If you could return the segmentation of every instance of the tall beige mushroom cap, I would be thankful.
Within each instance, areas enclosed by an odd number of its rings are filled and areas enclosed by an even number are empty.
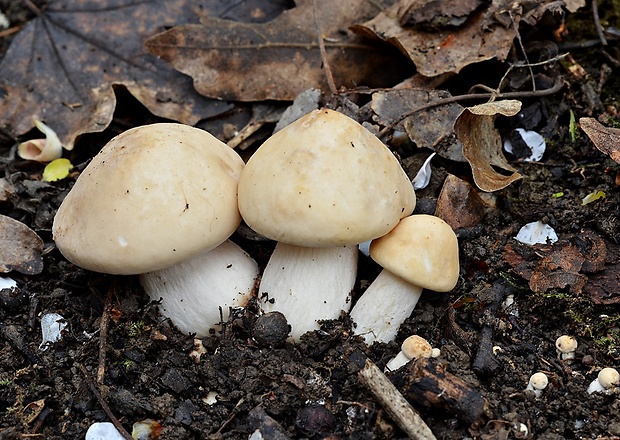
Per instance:
[[[381,141],[355,121],[339,112],[323,109],[313,111],[270,137],[248,161],[239,183],[239,207],[244,220],[254,230],[274,240],[300,246],[325,247],[358,244],[386,234],[404,217],[408,216],[415,207],[415,196],[411,182],[392,153]]]
[[[241,221],[237,206],[237,186],[244,164],[241,158],[227,146],[206,131],[180,124],[164,123],[133,128],[112,139],[83,171],[60,207],[54,220],[53,234],[57,247],[66,258],[79,266],[98,272],[118,274],[136,274],[169,267],[200,253],[215,248],[233,233]]]
[[[370,256],[384,268],[359,299],[349,314],[356,325],[354,333],[363,336],[368,344],[375,342],[388,342],[394,339],[401,323],[411,315],[424,289],[439,291],[448,291],[455,287],[459,274],[458,242],[456,235],[447,223],[435,216],[420,214],[405,218],[391,231],[384,236],[372,241],[370,248]]]
[[[457,238],[450,226],[439,217],[421,214],[411,216],[401,221],[394,229],[384,236],[372,241],[370,248],[370,254],[371,258],[391,273],[411,283],[423,288],[444,293],[454,288],[458,280],[459,272],[459,259]]]

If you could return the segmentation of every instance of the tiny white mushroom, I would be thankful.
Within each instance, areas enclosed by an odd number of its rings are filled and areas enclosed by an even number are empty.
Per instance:
[[[404,340],[401,346],[401,351],[392,359],[386,364],[386,371],[393,371],[403,366],[413,359],[423,358],[428,358],[432,357],[433,351],[432,347],[427,340],[417,335],[412,335]]]
[[[591,382],[587,390],[588,393],[591,394],[595,392],[601,392],[607,394],[612,394],[617,388],[620,383],[620,373],[616,369],[607,367],[602,369],[599,373],[597,378]]]
[[[564,360],[573,359],[575,358],[575,352],[578,346],[578,342],[573,336],[563,335],[558,337],[555,343],[558,359]]]
[[[121,434],[111,422],[96,422],[89,426],[85,436],[85,440],[124,440],[125,436],[124,438]]]
[[[532,375],[526,388],[526,390],[532,390],[537,397],[541,397],[543,390],[547,387],[548,383],[548,378],[545,373],[541,372],[537,372]]]

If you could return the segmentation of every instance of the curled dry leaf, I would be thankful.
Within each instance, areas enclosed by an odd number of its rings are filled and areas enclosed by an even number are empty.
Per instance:
[[[489,7],[472,12],[462,26],[458,27],[435,28],[431,30],[423,28],[402,26],[398,19],[403,16],[403,11],[410,7],[411,0],[401,0],[383,11],[371,20],[363,24],[350,27],[353,32],[379,39],[392,44],[405,53],[414,63],[419,73],[425,76],[434,76],[449,72],[457,73],[464,67],[470,64],[494,58],[504,61],[509,52],[517,32],[519,2],[511,3],[508,9],[504,7],[504,2],[489,2]],[[498,15],[512,14],[513,20],[508,20],[508,26],[504,26],[497,19]],[[433,11],[435,15],[441,15],[441,11]],[[429,2],[439,5],[446,2]]]
[[[579,122],[582,129],[598,149],[602,152],[610,156],[615,162],[620,163],[620,129],[606,127],[593,118],[580,118]]]
[[[28,160],[33,160],[41,162],[49,162],[62,156],[62,145],[55,131],[42,122],[35,118],[33,121],[35,127],[41,131],[46,136],[45,139],[34,139],[23,142],[18,145],[18,155],[22,158]]]
[[[463,145],[463,154],[471,166],[474,181],[481,190],[491,192],[504,188],[522,177],[507,161],[502,152],[502,143],[500,135],[494,125],[496,115],[513,116],[520,112],[521,102],[516,100],[503,100],[465,108],[455,122],[454,129],[457,136]],[[509,175],[501,174],[495,170],[495,166],[513,173]]]
[[[42,257],[43,245],[42,239],[33,231],[21,222],[6,216],[0,214],[0,273],[7,273],[13,270],[28,275],[35,275],[40,273],[43,269],[43,261]]]
[[[177,26],[148,40],[145,45],[149,51],[171,64],[174,68],[192,77],[197,92],[213,98],[247,101],[272,99],[291,100],[306,89],[313,88],[327,90],[326,76],[318,42],[318,27],[324,39],[327,60],[331,68],[336,86],[353,87],[360,85],[375,87],[392,85],[402,73],[402,62],[394,54],[378,48],[349,33],[343,32],[351,23],[366,20],[378,12],[378,7],[371,2],[364,0],[337,2],[329,0],[299,0],[296,7],[286,11],[270,22],[257,24],[240,23],[209,17],[204,18],[201,23]]]

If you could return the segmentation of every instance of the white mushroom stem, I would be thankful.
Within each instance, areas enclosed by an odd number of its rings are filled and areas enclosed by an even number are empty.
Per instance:
[[[224,242],[216,248],[198,255],[174,266],[140,275],[141,284],[151,299],[155,301],[161,300],[159,308],[162,315],[168,318],[184,333],[196,333],[197,338],[206,336],[211,329],[217,329],[222,318],[227,320],[230,308],[245,306],[252,293],[259,274],[257,263],[236,244],[229,240]],[[220,317],[220,307],[222,312]]]
[[[364,337],[366,343],[370,345],[374,342],[389,342],[395,338],[401,323],[410,316],[417,304],[424,288],[409,283],[384,268],[359,299],[351,311],[350,316],[355,324],[354,333]]]
[[[357,246],[328,247],[324,248],[296,246],[279,242],[276,247],[264,271],[259,289],[259,295],[264,312],[278,311],[284,314],[291,327],[290,338],[296,342],[303,333],[319,329],[318,320],[338,319],[342,311],[347,312],[350,308],[351,295],[356,278],[358,253]]]

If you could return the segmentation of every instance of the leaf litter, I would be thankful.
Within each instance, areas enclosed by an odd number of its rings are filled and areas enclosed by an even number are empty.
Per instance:
[[[72,149],[76,138],[81,134],[102,131],[110,124],[116,104],[114,87],[124,86],[155,115],[192,125],[203,119],[223,113],[231,108],[231,104],[206,98],[194,92],[191,79],[176,71],[144,50],[144,41],[164,29],[179,24],[197,22],[206,15],[219,15],[229,13],[232,7],[226,2],[211,0],[196,1],[182,0],[126,1],[118,0],[96,1],[56,0],[48,2],[44,9],[36,10],[37,17],[26,24],[16,37],[0,64],[0,124],[16,136],[23,135],[31,129],[33,117],[44,122],[56,132],[65,148]],[[256,17],[265,20],[282,11],[273,6]]]
[[[366,90],[361,87],[330,95],[328,80],[318,77],[323,96],[308,103],[338,107],[381,135],[406,165],[414,155],[421,162],[436,150],[429,186],[418,191],[419,201],[416,210],[446,217],[460,237],[462,277],[453,294],[423,298],[413,316],[402,325],[398,340],[417,332],[441,347],[440,365],[488,398],[488,419],[469,425],[436,408],[419,408],[437,437],[489,439],[523,436],[523,426],[536,438],[577,438],[620,434],[615,399],[585,396],[584,389],[600,368],[617,360],[618,249],[617,164],[580,137],[571,143],[562,119],[568,114],[557,98],[523,94],[524,107],[533,102],[544,110],[528,129],[544,128],[553,134],[541,163],[524,163],[503,158],[495,126],[516,123],[520,117],[484,115],[491,139],[478,139],[489,148],[472,163],[463,162],[461,141],[451,128],[462,107],[458,98],[444,114],[440,102],[446,104],[457,95],[426,89],[410,104],[391,104],[396,89]],[[0,399],[11,411],[0,418],[1,434],[40,433],[48,438],[81,438],[91,422],[109,420],[100,408],[107,400],[124,424],[152,417],[164,422],[164,438],[247,438],[268,428],[286,438],[290,435],[318,438],[326,436],[392,438],[400,433],[392,420],[352,375],[346,359],[351,350],[361,349],[380,364],[398,352],[398,343],[366,349],[352,341],[347,320],[325,322],[320,332],[306,336],[298,346],[265,347],[254,339],[255,309],[232,317],[222,333],[202,339],[205,352],[197,362],[187,356],[196,343],[191,336],[181,335],[148,306],[130,279],[113,288],[114,306],[102,305],[108,289],[102,277],[73,268],[55,252],[43,251],[44,271],[39,276],[17,275],[21,289],[0,291]],[[82,166],[66,179],[50,183],[41,182],[38,165],[16,159],[0,163],[4,170],[1,211],[23,220],[49,242],[52,214]],[[33,350],[40,341],[33,332],[38,316],[55,309],[71,320],[71,336],[58,341],[39,357]],[[561,239],[553,245],[522,246],[512,240],[521,225],[540,219],[556,228]],[[490,176],[505,174],[489,156],[495,154],[524,177],[492,193],[482,191],[473,173],[491,164]],[[532,73],[537,81],[562,72],[557,65],[522,67],[508,82],[498,81],[498,89],[478,96],[480,102],[490,98],[504,99],[502,87],[528,87],[528,81],[516,82]],[[269,102],[252,103],[254,116],[236,147],[251,155],[251,130],[259,124],[262,131],[273,125],[281,112],[280,103],[269,112]],[[103,400],[96,402],[88,390],[88,372],[79,377],[78,366],[96,372],[99,337],[107,355]],[[576,361],[558,363],[553,340],[565,332],[580,338]],[[524,389],[531,372],[543,369],[549,373],[551,386],[535,401]],[[402,27],[422,26],[425,32],[439,32],[432,27],[442,25],[410,8]],[[534,26],[552,7],[548,3],[530,6],[518,22]],[[270,245],[237,236],[264,265]],[[519,308],[519,316],[504,314],[494,305],[510,292]],[[579,113],[586,107],[578,94],[564,93],[561,101]],[[468,25],[467,12],[445,17],[453,30]],[[379,270],[370,259],[361,259],[363,283]],[[608,198],[581,206],[583,196],[601,190]],[[430,81],[418,75],[411,83],[441,85],[452,72]],[[107,309],[112,314],[109,330],[96,336]],[[436,127],[418,135],[421,127],[442,118]],[[306,26],[315,30],[313,51],[320,50],[314,21]],[[398,143],[389,134],[393,129],[405,134]],[[468,83],[465,66],[456,79]],[[578,89],[579,79],[568,77],[573,91]],[[33,415],[27,412],[33,405],[44,409]],[[413,179],[418,167],[405,167]],[[248,74],[241,71],[236,78],[242,83]],[[445,141],[457,155],[448,156]],[[220,17],[236,19],[234,14],[222,13]],[[486,3],[470,14],[485,10]]]
[[[371,87],[386,87],[402,74],[402,67],[390,51],[358,38],[345,30],[350,24],[371,17],[380,10],[374,3],[364,0],[337,2],[326,0],[299,0],[293,9],[286,11],[270,22],[251,24],[207,17],[198,24],[189,24],[175,27],[146,41],[148,50],[168,62],[178,70],[192,77],[197,91],[212,98],[245,101],[267,100],[293,100],[303,91],[313,87],[325,90],[327,86],[320,46],[317,40],[318,32],[324,40],[327,62],[331,67],[336,87],[352,88],[362,84]]]

